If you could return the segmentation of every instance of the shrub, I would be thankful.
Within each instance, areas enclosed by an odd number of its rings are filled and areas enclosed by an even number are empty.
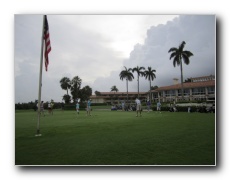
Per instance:
[[[64,110],[76,110],[76,104],[75,103],[71,103],[69,104],[65,104],[64,106]],[[80,110],[85,110],[86,106],[86,104],[84,103],[80,103]]]
[[[176,106],[177,111],[180,112],[187,112],[188,111],[188,107],[184,106]],[[166,106],[162,106],[161,109],[161,111],[169,111],[170,109],[170,107]],[[191,108],[190,112],[196,112],[196,107],[195,106],[191,106]],[[153,106],[152,109],[154,111],[158,110],[157,109],[156,106]]]

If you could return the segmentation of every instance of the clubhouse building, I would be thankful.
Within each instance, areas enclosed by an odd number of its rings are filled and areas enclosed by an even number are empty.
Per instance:
[[[184,100],[187,101],[215,101],[215,76],[211,75],[210,76],[206,76],[191,78],[189,78],[189,82],[185,82],[183,83],[184,93],[184,99],[182,99],[181,89],[181,85],[178,80],[179,79],[173,79],[174,81],[173,85],[166,86],[160,87],[154,90],[151,90],[151,94],[148,90],[148,92],[139,92],[139,96],[139,97],[141,101],[145,101],[151,97],[151,101],[154,102],[160,101],[161,102],[173,102],[171,101],[179,102]],[[123,101],[134,102],[135,98],[138,96],[138,92],[128,92],[128,98],[127,96],[127,92],[100,92],[100,94],[98,95],[92,95],[90,98],[92,99],[92,103],[96,103],[119,104]]]

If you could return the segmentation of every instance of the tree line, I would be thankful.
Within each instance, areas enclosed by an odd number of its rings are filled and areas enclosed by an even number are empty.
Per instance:
[[[15,110],[29,110],[34,109],[35,112],[37,109],[37,104],[38,100],[33,101],[35,102],[32,101],[27,103],[16,103],[15,106]],[[60,109],[62,107],[61,102],[54,102],[54,104],[53,108],[56,109]],[[48,107],[48,103],[50,102],[46,101],[48,102],[44,102],[44,108],[47,109]]]
[[[132,68],[128,68],[124,66],[125,69],[120,72],[119,76],[122,81],[125,79],[126,80],[127,98],[128,101],[128,81],[132,81],[134,78],[134,77],[133,73],[136,72],[137,74],[137,79],[138,99],[139,97],[139,78],[140,76],[144,76],[145,78],[149,80],[150,84],[150,90],[156,89],[158,87],[156,86],[152,87],[151,85],[151,81],[153,81],[156,77],[155,72],[157,71],[149,67],[146,70],[145,67],[139,67],[139,66]],[[117,87],[115,85],[111,87],[111,92],[117,92],[119,91]],[[99,96],[101,95],[99,91],[95,91],[95,95]],[[150,92],[151,94],[151,91]]]
[[[134,77],[133,73],[136,72],[137,74],[137,82],[138,96],[139,99],[139,78],[140,76],[144,76],[146,80],[147,79],[148,79],[150,84],[150,94],[151,92],[151,81],[153,81],[156,77],[155,72],[157,71],[151,68],[153,67],[148,67],[146,70],[145,67],[139,67],[139,66],[132,68],[128,68],[124,66],[125,69],[120,72],[119,76],[121,80],[125,80],[124,79],[126,80],[127,98],[128,101],[128,82],[133,80],[134,78]],[[150,99],[151,102],[151,97]],[[150,97],[152,96],[148,96]]]
[[[126,80],[127,96],[127,101],[128,99],[128,81],[132,81],[134,78],[133,73],[136,72],[137,74],[137,83],[138,98],[139,96],[139,78],[140,76],[144,76],[149,82],[150,83],[149,96],[150,98],[151,97],[151,80],[152,82],[156,77],[155,72],[157,71],[153,69],[149,66],[146,70],[145,67],[139,67],[139,66],[132,68],[128,68],[124,66],[125,69],[121,71],[119,75],[121,80]],[[182,59],[187,66],[190,62],[189,58],[194,55],[193,54],[193,53],[187,50],[184,50],[185,44],[186,44],[185,41],[182,41],[182,42],[177,49],[177,47],[173,47],[169,49],[168,53],[172,53],[170,55],[170,60],[173,59],[173,66],[180,66],[181,76],[181,85],[182,99],[184,99],[183,76],[183,66]],[[151,98],[150,99],[149,97],[149,99],[151,103]]]
[[[75,76],[71,81],[70,78],[66,77],[63,77],[60,81],[60,85],[62,89],[68,91],[66,92],[68,93],[63,95],[63,99],[67,105],[68,104],[72,101],[71,100],[75,101],[78,97],[79,99],[80,97],[81,101],[86,101],[92,94],[92,88],[89,86],[88,85],[82,88],[81,89],[82,80],[79,76]],[[70,92],[72,96],[69,95],[69,90]]]

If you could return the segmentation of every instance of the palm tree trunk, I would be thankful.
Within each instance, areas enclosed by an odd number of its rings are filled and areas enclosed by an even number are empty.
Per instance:
[[[182,98],[182,102],[184,99],[184,93],[183,80],[183,72],[182,63],[182,59],[180,59],[180,63],[181,75],[181,90]]]
[[[138,77],[138,100],[139,98],[139,75]]]
[[[151,79],[150,81],[150,92],[149,97],[150,103],[151,105]]]
[[[128,79],[126,79],[127,91],[127,102],[128,100]]]
[[[115,102],[115,90],[114,92],[114,104]]]

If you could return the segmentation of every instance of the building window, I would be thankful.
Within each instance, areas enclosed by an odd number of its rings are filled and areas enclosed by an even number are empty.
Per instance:
[[[178,96],[181,96],[182,95],[181,91],[182,93],[181,89],[176,90],[178,91]]]
[[[208,90],[208,94],[215,94],[215,87],[208,87],[207,90]]]
[[[204,95],[205,93],[205,88],[193,88],[192,91],[192,95]]]
[[[175,96],[175,91],[173,90],[167,90],[169,91],[165,91],[165,96],[168,97]]]
[[[189,96],[190,94],[190,93],[189,89],[184,89],[184,96]]]

